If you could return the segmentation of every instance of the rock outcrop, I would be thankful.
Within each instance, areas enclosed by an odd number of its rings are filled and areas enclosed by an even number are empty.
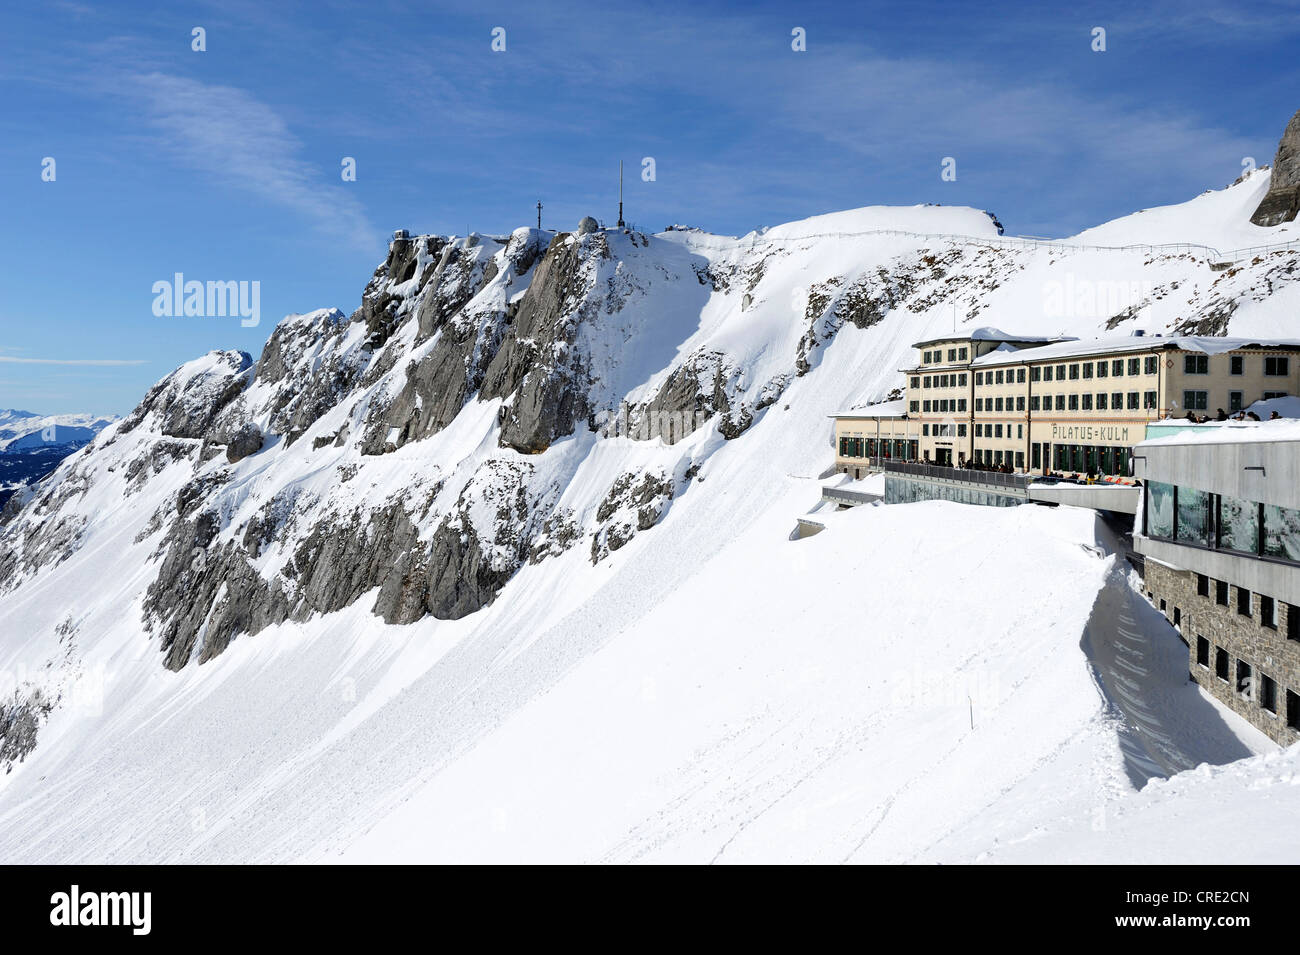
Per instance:
[[[1280,141],[1272,167],[1269,190],[1251,217],[1252,223],[1262,226],[1273,226],[1295,220],[1300,210],[1300,111],[1296,111],[1288,124]]]

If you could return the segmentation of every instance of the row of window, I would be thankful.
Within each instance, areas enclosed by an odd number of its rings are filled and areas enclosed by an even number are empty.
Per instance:
[[[1289,356],[1265,356],[1263,363],[1265,377],[1284,377],[1290,375]],[[1184,373],[1188,375],[1209,375],[1209,357],[1205,355],[1184,355]],[[1245,372],[1245,356],[1235,355],[1230,356],[1229,368],[1231,376],[1243,376]]]
[[[987,424],[975,423],[975,437],[992,438],[1004,438],[1004,424]],[[1016,424],[1014,438],[1023,439],[1024,424]],[[1009,439],[1013,437],[1012,432],[1013,426],[1008,423],[1005,427],[1005,437]]]
[[[1300,564],[1300,510],[1282,507],[1155,481],[1148,481],[1145,496],[1144,529],[1148,537]]]
[[[997,467],[1008,466],[1023,470],[1025,461],[1024,452],[1020,451],[983,449],[977,448],[974,452],[974,457],[977,464]]]
[[[922,425],[922,436],[948,437],[967,437],[967,425],[963,423],[959,424],[941,424],[937,423],[933,425],[927,424]]]
[[[1026,370],[1023,366],[1019,368],[984,372],[976,372],[975,385],[985,385],[1021,383],[1026,382]]]
[[[1078,394],[1038,395],[1028,396],[1028,407],[1029,411],[1060,411],[1153,410],[1157,408],[1158,396],[1156,391],[1141,392],[1092,393]],[[975,412],[1025,411],[1026,407],[1026,396],[975,398]]]
[[[912,413],[919,411],[918,405],[922,407],[925,413],[935,412],[940,413],[950,413],[959,412],[963,413],[967,411],[967,399],[927,399],[922,402],[914,401],[909,402],[909,408]]]
[[[1258,619],[1261,626],[1277,631],[1280,626],[1279,614],[1280,606],[1274,598],[1262,594],[1254,595],[1248,588],[1236,587],[1236,608],[1238,615],[1245,616],[1255,619],[1253,596],[1259,596],[1259,612]],[[1209,599],[1213,593],[1215,603],[1224,607],[1229,607],[1231,586],[1225,581],[1197,574],[1197,595]],[[1287,639],[1300,641],[1300,608],[1283,603],[1287,610],[1286,617]]]
[[[967,347],[955,347],[947,349],[947,362],[952,363],[960,361],[967,361],[969,353]],[[932,351],[928,350],[923,353],[923,363],[928,364],[936,362],[940,362],[944,360],[944,349],[936,349]]]
[[[946,374],[919,377],[913,376],[910,383],[912,388],[934,388],[967,387],[968,377],[966,373]]]
[[[1132,448],[1118,446],[1094,445],[1036,444],[1032,446],[1034,470],[1039,468],[1041,460],[1047,460],[1048,448],[1052,449],[1051,467],[1060,472],[1074,472],[1082,474],[1098,474],[1130,477]]]
[[[1275,679],[1261,672],[1257,674],[1249,661],[1239,658],[1234,662],[1226,648],[1216,645],[1213,648],[1213,667],[1216,678],[1224,684],[1229,684],[1240,698],[1247,702],[1257,702],[1262,709],[1274,715],[1279,715],[1279,688]],[[1300,730],[1300,696],[1288,688],[1285,693],[1285,717],[1288,727]],[[1205,637],[1197,636],[1196,641],[1197,664],[1209,671],[1211,664],[1211,644]]]
[[[839,456],[856,458],[873,457],[913,461],[917,459],[919,442],[914,439],[873,438],[853,437],[840,437],[839,442]]]

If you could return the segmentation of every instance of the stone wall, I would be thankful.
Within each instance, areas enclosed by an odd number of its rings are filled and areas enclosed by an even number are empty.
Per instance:
[[[1300,641],[1288,640],[1288,617],[1293,609],[1280,599],[1276,604],[1277,629],[1266,627],[1261,623],[1261,594],[1250,593],[1251,617],[1238,612],[1239,588],[1229,582],[1227,607],[1216,603],[1216,581],[1210,578],[1207,596],[1198,595],[1198,575],[1191,571],[1177,570],[1149,558],[1145,563],[1144,588],[1154,605],[1178,626],[1189,647],[1189,669],[1192,677],[1208,692],[1283,746],[1300,740],[1300,733],[1287,725],[1287,690],[1300,695]],[[1271,677],[1277,684],[1277,715],[1263,709],[1259,692],[1263,676]],[[1236,669],[1239,659],[1250,665],[1254,684],[1248,694],[1236,691]],[[1228,682],[1219,679],[1215,670],[1216,649],[1225,649],[1229,657]],[[1197,663],[1198,637],[1205,637],[1210,643],[1208,667]]]

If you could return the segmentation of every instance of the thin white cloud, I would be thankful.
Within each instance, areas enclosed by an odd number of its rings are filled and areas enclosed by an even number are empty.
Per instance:
[[[30,358],[0,355],[0,363],[13,364],[82,366],[101,366],[105,367],[134,366],[147,364],[147,360],[91,359],[58,359]]]
[[[134,77],[129,87],[145,104],[148,120],[163,133],[162,145],[181,161],[218,179],[300,214],[327,233],[371,250],[382,243],[359,201],[349,194],[336,169],[330,174],[297,157],[302,145],[273,108],[243,90],[155,72]]]

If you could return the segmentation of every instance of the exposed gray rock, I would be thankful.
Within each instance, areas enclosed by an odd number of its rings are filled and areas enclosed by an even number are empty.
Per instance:
[[[1262,226],[1273,226],[1294,220],[1300,210],[1300,111],[1296,111],[1287,125],[1280,141],[1272,167],[1269,189],[1250,219],[1254,224]]]
[[[226,454],[227,460],[231,463],[235,463],[258,452],[262,449],[264,441],[262,432],[256,425],[249,423],[242,426],[232,437],[227,445]]]

